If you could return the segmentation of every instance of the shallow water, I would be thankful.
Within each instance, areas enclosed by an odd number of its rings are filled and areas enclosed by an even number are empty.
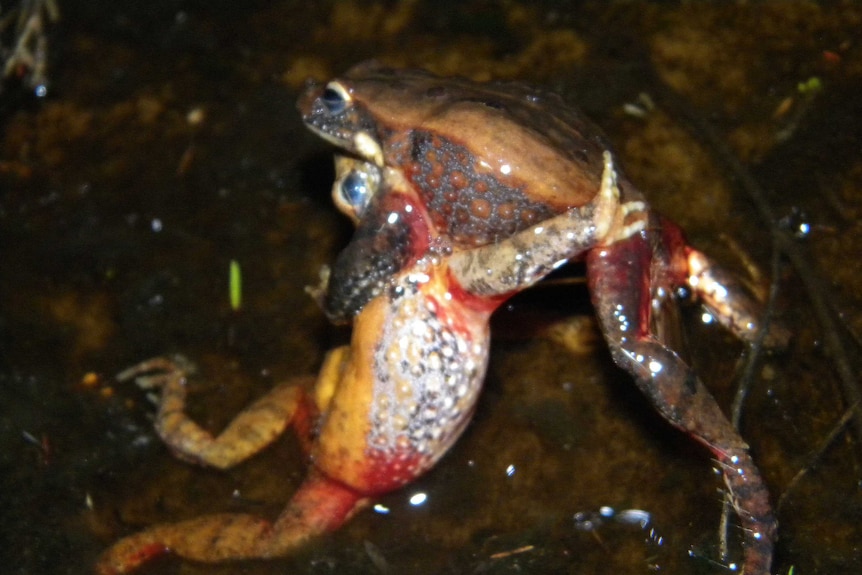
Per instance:
[[[647,110],[637,95],[655,90],[645,62],[717,127],[790,227],[811,224],[800,244],[844,325],[839,329],[858,381],[860,350],[850,335],[862,332],[862,229],[862,59],[858,34],[862,12],[852,4],[682,5],[584,3],[578,6],[422,2],[248,3],[153,2],[66,2],[54,37],[50,95],[35,102],[8,89],[0,95],[3,142],[0,163],[0,539],[7,573],[88,573],[97,554],[120,536],[153,523],[231,509],[275,516],[305,474],[301,454],[292,436],[228,473],[194,468],[171,457],[152,432],[152,405],[136,387],[113,384],[112,374],[148,356],[179,352],[196,361],[202,373],[192,387],[191,413],[213,430],[278,381],[315,372],[326,350],[344,341],[303,290],[349,238],[349,225],[329,204],[331,149],[303,129],[294,103],[306,75],[323,80],[368,57],[477,78],[504,77],[544,84],[579,104],[609,133],[630,175],[659,209],[685,226],[694,244],[736,267],[743,251],[768,272],[771,240],[766,225],[725,169],[672,109]],[[706,452],[662,422],[624,374],[614,368],[589,315],[586,290],[578,284],[525,297],[495,319],[495,343],[485,392],[468,432],[432,472],[292,558],[211,566],[165,558],[141,573],[725,573],[716,544],[723,489]],[[847,408],[826,339],[798,274],[783,262],[777,315],[794,333],[789,349],[762,357],[744,411],[742,430],[781,508],[775,572],[801,575],[857,572],[862,566],[861,445],[844,429],[797,482]],[[723,406],[731,404],[743,347],[692,309],[685,317],[691,359]],[[241,312],[229,308],[227,277],[231,259],[241,264],[244,296]],[[568,323],[569,347],[536,324]],[[814,76],[823,84],[814,95],[797,86]],[[410,504],[417,492],[427,494],[423,505]],[[85,374],[96,374],[97,386],[84,385]]]

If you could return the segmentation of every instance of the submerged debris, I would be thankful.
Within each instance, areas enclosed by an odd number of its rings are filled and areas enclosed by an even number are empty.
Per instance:
[[[15,79],[28,88],[38,97],[45,97],[48,92],[47,66],[48,62],[48,41],[47,30],[49,25],[57,22],[60,16],[58,0],[20,0],[10,8],[4,9],[0,6],[0,54],[2,58],[3,80]]]

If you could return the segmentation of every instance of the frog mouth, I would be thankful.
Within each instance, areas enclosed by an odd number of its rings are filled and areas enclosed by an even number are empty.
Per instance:
[[[367,132],[357,132],[353,138],[353,143],[356,153],[366,160],[376,165],[380,168],[384,167],[383,151],[379,143]]]
[[[384,156],[382,148],[375,138],[366,131],[361,131],[350,134],[348,130],[332,131],[318,125],[306,118],[306,126],[314,133],[326,141],[341,149],[349,151],[358,158],[374,164],[379,168],[384,168]]]

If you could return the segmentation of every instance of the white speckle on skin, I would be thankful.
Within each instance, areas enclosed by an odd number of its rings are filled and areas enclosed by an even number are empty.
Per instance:
[[[369,412],[371,427],[368,444],[388,459],[406,453],[420,456],[411,474],[418,474],[430,467],[448,448],[461,432],[476,400],[485,371],[488,351],[487,331],[461,331],[452,327],[453,318],[458,318],[460,307],[452,296],[443,290],[436,293],[428,275],[417,268],[395,280],[402,290],[392,289],[381,336],[374,352],[374,395]],[[446,322],[437,314],[440,307],[444,307]],[[428,295],[422,291],[430,288]]]

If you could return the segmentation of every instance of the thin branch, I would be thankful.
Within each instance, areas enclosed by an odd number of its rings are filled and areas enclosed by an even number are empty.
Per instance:
[[[759,329],[746,354],[746,360],[739,380],[737,389],[731,409],[731,423],[735,429],[739,430],[741,421],[743,407],[753,381],[754,374],[775,310],[775,306],[780,286],[781,260],[781,253],[777,246],[773,245],[770,274],[771,278],[767,301],[759,325]],[[729,558],[729,534],[730,516],[733,511],[733,507],[729,497],[725,497],[719,528],[719,551],[723,559]]]
[[[799,483],[810,471],[814,469],[833,443],[837,439],[854,417],[854,413],[858,413],[860,405],[856,404],[848,408],[819,447],[810,454],[808,463],[800,469],[788,484],[784,491],[777,501],[776,510],[780,511],[788,496]]]

